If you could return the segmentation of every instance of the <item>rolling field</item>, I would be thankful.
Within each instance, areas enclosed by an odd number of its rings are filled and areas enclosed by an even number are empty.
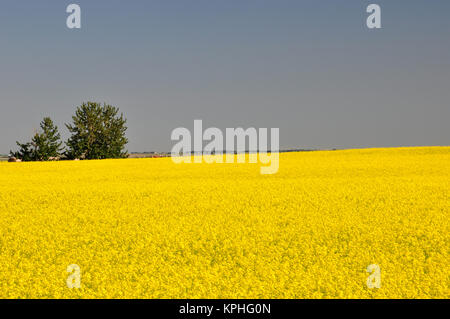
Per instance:
[[[36,163],[0,163],[0,296],[4,298],[310,298],[450,298],[449,240],[450,224],[450,147],[418,147],[410,148],[325,151],[280,154],[279,173],[272,175],[260,175],[260,164],[174,164],[170,158]],[[69,273],[65,270],[69,264],[78,264],[81,270],[81,288],[68,289],[66,282]],[[375,263],[381,268],[381,288],[368,289],[366,267]]]

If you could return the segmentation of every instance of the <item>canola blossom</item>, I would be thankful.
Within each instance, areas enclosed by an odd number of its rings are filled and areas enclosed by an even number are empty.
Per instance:
[[[32,163],[0,163],[0,296],[4,298],[450,298],[449,260],[450,168],[450,147],[400,148],[280,153],[278,174],[260,175],[260,164],[174,164],[170,158]],[[381,286],[368,288],[368,265],[379,265]],[[81,278],[70,287],[68,277],[78,266]]]

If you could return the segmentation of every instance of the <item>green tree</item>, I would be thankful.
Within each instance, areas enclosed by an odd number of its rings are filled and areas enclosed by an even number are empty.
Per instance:
[[[76,158],[93,159],[120,158],[124,158],[129,155],[125,149],[128,140],[125,135],[127,129],[126,125],[126,120],[121,112],[119,116],[119,108],[105,104],[102,107],[99,103],[91,102],[87,102],[78,107],[74,116],[72,116],[72,124],[65,124],[71,135],[66,144],[68,148],[66,153],[67,157],[72,159]]]
[[[44,161],[48,160],[52,157],[60,157],[62,149],[62,144],[60,133],[58,132],[58,128],[49,117],[45,117],[41,123],[40,126],[42,133],[35,135],[32,140],[32,145],[35,146],[37,160]]]
[[[57,127],[49,117],[45,117],[40,124],[41,132],[35,134],[30,142],[23,144],[17,141],[16,143],[19,147],[19,151],[15,152],[11,151],[11,155],[24,161],[46,161],[53,157],[60,157],[62,149],[62,144],[60,135]]]
[[[32,149],[32,146],[30,142],[26,143],[23,144],[17,141],[16,143],[19,147],[19,150],[15,152],[11,151],[10,152],[10,156],[14,157],[23,161],[33,161],[34,159],[34,153]]]

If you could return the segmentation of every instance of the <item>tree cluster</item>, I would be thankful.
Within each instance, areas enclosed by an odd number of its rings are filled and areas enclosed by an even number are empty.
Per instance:
[[[102,105],[94,102],[87,102],[78,107],[74,116],[72,116],[72,123],[65,125],[71,135],[66,142],[64,148],[58,128],[49,117],[45,117],[40,124],[40,131],[33,136],[30,142],[24,143],[16,142],[19,148],[16,152],[11,151],[10,156],[25,161],[45,161],[63,158],[70,159],[93,159],[124,158],[129,155],[125,149],[128,140],[125,135],[127,129],[126,124],[126,120],[118,108],[107,104]]]

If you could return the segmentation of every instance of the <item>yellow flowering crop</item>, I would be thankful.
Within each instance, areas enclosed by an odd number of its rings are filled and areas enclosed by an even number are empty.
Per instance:
[[[260,164],[174,164],[170,158],[34,163],[0,163],[0,296],[4,298],[337,298],[450,298],[449,277],[450,147],[409,148],[326,151],[280,154],[279,173],[272,175],[260,175]],[[372,264],[378,265],[381,271],[381,288],[368,288],[366,268]],[[81,268],[81,288],[67,288],[68,266],[74,264]]]

